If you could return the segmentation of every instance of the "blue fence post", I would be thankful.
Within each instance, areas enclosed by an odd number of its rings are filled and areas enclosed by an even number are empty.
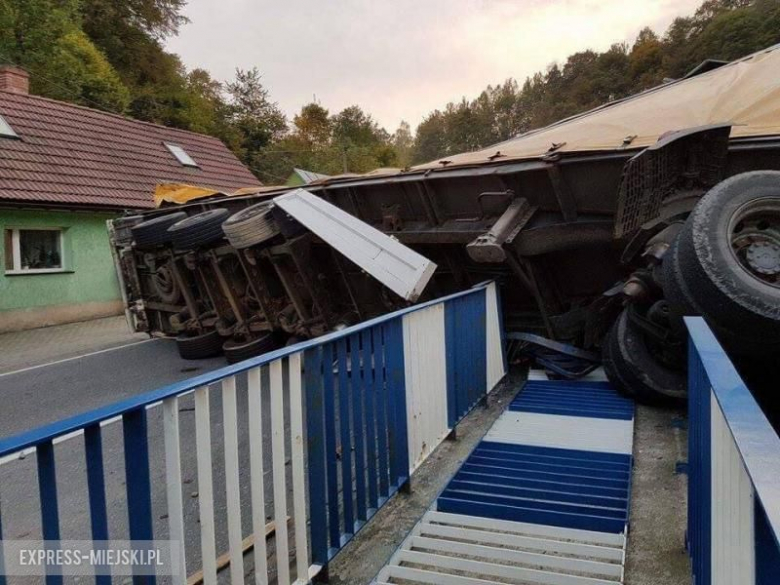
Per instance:
[[[143,407],[131,411],[123,415],[123,434],[125,450],[126,495],[127,499],[129,536],[131,541],[153,541],[153,535],[150,474],[146,413]],[[139,575],[134,570],[133,581],[134,585],[153,585],[156,581],[155,576]],[[135,551],[135,546],[131,544]]]
[[[385,356],[386,362],[390,412],[388,418],[388,430],[391,458],[391,475],[395,484],[400,488],[408,489],[409,473],[408,430],[406,404],[405,365],[403,333],[403,321],[401,317],[385,323]]]
[[[352,447],[350,423],[350,410],[346,347],[346,339],[340,339],[337,343],[339,381],[338,385],[339,407],[339,420],[341,443],[341,466],[344,519],[344,537],[341,544],[354,533],[354,522],[352,488],[353,484],[352,475]]]
[[[448,425],[452,429],[457,423],[487,392],[487,374],[486,293],[486,289],[481,289],[468,296],[451,300],[445,303],[445,333]]]
[[[330,547],[337,550],[341,545],[340,540],[341,536],[338,494],[338,471],[336,421],[336,412],[333,365],[335,357],[333,343],[324,344],[322,355],[322,366],[324,393],[325,427],[325,457],[327,469],[328,507],[328,523],[330,538]]]
[[[371,329],[361,331],[361,343],[363,350],[362,372],[366,437],[365,445],[368,494],[367,507],[369,511],[369,515],[376,511],[378,504],[377,473],[377,449],[375,415],[376,385],[375,381],[376,363],[376,350],[372,343]]]
[[[101,430],[99,423],[86,427],[84,435],[88,493],[90,510],[91,533],[93,542],[109,540],[107,515]],[[104,573],[95,578],[96,585],[111,585],[111,576],[108,567],[100,567],[99,570]]]
[[[312,554],[313,562],[325,566],[328,560],[328,548],[327,544],[328,530],[326,512],[326,488],[324,413],[322,382],[323,372],[321,354],[321,348],[317,347],[304,351],[305,386],[307,427],[309,485],[309,498]]]
[[[695,576],[697,585],[710,585],[711,581],[711,449],[711,389],[707,376],[695,345],[692,339],[689,343],[688,365],[689,387],[689,469],[688,500],[690,509],[688,521],[688,539],[690,552],[693,561],[692,570]]]
[[[756,498],[754,505],[755,558],[756,576],[755,585],[776,585],[780,570],[780,543],[773,536],[766,513],[761,503]]]
[[[389,497],[389,481],[388,446],[387,435],[388,431],[387,418],[387,393],[385,381],[386,367],[384,348],[383,332],[381,327],[377,326],[372,328],[372,336],[374,351],[375,366],[374,393],[376,400],[376,430],[378,447],[379,475],[379,506]]]
[[[487,383],[487,288],[483,288],[481,292],[467,298],[469,305],[468,310],[469,320],[472,324],[473,331],[471,351],[475,357],[471,372],[468,399],[466,407],[460,416],[462,417],[488,392]]]
[[[47,542],[46,549],[50,548],[49,541],[60,541],[59,518],[55,463],[52,440],[37,445],[37,457],[38,477],[43,539]],[[51,569],[51,573],[47,567],[46,585],[60,585],[63,581],[61,574],[57,569]]]
[[[457,331],[458,333],[457,312],[457,301],[453,301],[445,302],[445,346],[447,397],[447,405],[448,427],[451,429],[455,427],[458,419],[459,388],[460,386],[458,372]]]
[[[2,516],[2,498],[0,495],[0,585],[6,585],[5,568],[5,560],[3,546]]]
[[[365,443],[365,429],[363,411],[363,400],[364,384],[362,378],[362,374],[360,342],[360,334],[350,335],[351,373],[352,425],[354,444],[356,500],[356,518],[355,533],[367,519],[366,508]]]

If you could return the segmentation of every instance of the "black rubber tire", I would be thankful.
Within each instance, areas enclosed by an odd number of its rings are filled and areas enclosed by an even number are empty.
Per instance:
[[[112,221],[114,232],[114,244],[117,246],[128,246],[132,244],[133,240],[133,236],[131,228],[143,222],[144,221],[144,217],[140,215],[133,215],[129,216],[122,216]]]
[[[279,233],[279,228],[276,223],[272,212],[274,205],[268,201],[250,206],[230,216],[222,225],[225,235],[235,249],[244,249],[270,240]]]
[[[687,382],[685,373],[672,370],[655,359],[648,347],[641,330],[628,319],[627,311],[623,311],[614,325],[614,344],[610,352],[610,361],[603,364],[609,380],[621,386],[628,395],[630,391],[639,402],[650,405],[682,405],[687,397]]]
[[[203,359],[217,356],[222,353],[223,339],[218,332],[216,330],[195,336],[189,336],[181,335],[176,338],[177,346],[181,358],[189,360]]]
[[[604,338],[602,348],[602,362],[607,378],[610,382],[620,394],[627,397],[634,398],[635,396],[633,389],[629,382],[622,374],[621,370],[617,367],[617,363],[619,352],[617,332],[618,332],[617,322],[615,322]]]
[[[171,242],[171,236],[168,231],[169,227],[187,217],[185,212],[176,212],[156,217],[138,224],[130,228],[136,246],[141,247],[153,247]]]
[[[248,341],[237,341],[233,339],[229,339],[224,342],[222,348],[228,363],[233,364],[264,354],[277,348],[278,344],[275,335],[271,333],[267,333],[254,340]]]
[[[756,278],[740,263],[732,249],[731,240],[731,224],[745,206],[758,200],[780,198],[780,171],[757,171],[737,175],[722,182],[707,193],[694,209],[664,260],[664,292],[677,315],[702,315],[734,350],[773,352],[780,350],[780,289]],[[749,342],[760,339],[760,344]]]
[[[185,218],[168,228],[173,246],[177,250],[192,250],[203,247],[223,238],[222,224],[229,215],[229,210],[220,208],[210,210]]]
[[[292,239],[306,232],[306,227],[278,206],[274,206],[272,211],[274,219],[279,228],[280,231],[285,238]]]

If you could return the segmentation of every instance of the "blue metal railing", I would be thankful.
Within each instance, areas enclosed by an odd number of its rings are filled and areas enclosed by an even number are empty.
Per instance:
[[[685,318],[689,333],[689,505],[687,539],[695,585],[768,585],[780,582],[780,439],[710,329],[702,318]]]
[[[109,507],[122,507],[131,541],[154,540],[153,490],[166,491],[169,540],[177,543],[180,565],[186,569],[186,536],[182,498],[182,460],[193,451],[179,452],[182,440],[196,446],[199,517],[200,554],[205,584],[216,583],[216,535],[212,455],[222,453],[212,445],[211,397],[218,391],[222,397],[227,525],[232,581],[243,583],[241,506],[252,502],[252,530],[255,535],[266,534],[266,504],[273,499],[278,583],[287,585],[291,582],[287,524],[288,511],[295,533],[295,564],[298,582],[305,582],[321,569],[395,492],[407,482],[411,472],[449,432],[455,424],[505,374],[496,284],[486,283],[460,293],[404,309],[361,324],[149,392],[0,441],[0,465],[34,452],[37,470],[41,534],[46,541],[59,541],[61,528],[75,513],[89,513],[89,538],[97,542],[117,537],[109,529]],[[83,457],[89,510],[66,509],[57,484],[55,445],[83,433]],[[121,423],[126,484],[123,502],[107,501],[104,429],[113,422]],[[157,485],[149,479],[154,437],[148,425],[150,411],[163,405],[165,486]],[[194,394],[196,441],[179,430],[179,399]],[[247,438],[251,493],[242,503],[240,485],[248,480],[239,476],[239,438]],[[267,581],[265,538],[254,539],[256,581]],[[248,394],[248,431],[238,425],[237,389]],[[265,495],[262,477],[267,472],[273,476],[272,494]],[[263,440],[262,426],[270,421],[270,443]],[[46,583],[62,583],[60,574],[48,574]],[[186,583],[186,570],[182,569],[173,581]],[[0,521],[0,545],[9,525]],[[138,574],[133,581],[145,584],[151,580]],[[105,576],[96,578],[96,583],[108,582]],[[5,577],[0,570],[0,585],[5,585]]]

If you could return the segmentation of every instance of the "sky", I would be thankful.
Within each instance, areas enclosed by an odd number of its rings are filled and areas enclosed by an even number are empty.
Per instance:
[[[258,68],[272,98],[290,118],[313,99],[334,113],[357,103],[391,133],[403,119],[415,127],[426,114],[464,96],[474,98],[489,84],[497,84],[512,76],[520,81],[554,62],[562,62],[573,52],[588,49],[603,51],[616,42],[632,42],[641,28],[649,25],[660,35],[677,16],[691,15],[703,0],[190,0],[183,13],[192,21],[181,28],[179,35],[168,40],[167,49],[179,54],[188,68],[202,67],[220,80],[232,79],[236,68]]]

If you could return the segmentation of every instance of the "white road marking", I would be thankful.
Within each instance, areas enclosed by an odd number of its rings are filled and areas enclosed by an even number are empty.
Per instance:
[[[117,350],[146,343],[153,341],[166,339],[168,338],[152,338],[143,340],[109,348],[104,349],[54,361],[24,368],[5,373],[0,373],[0,378],[33,370],[63,363],[92,356]]]

